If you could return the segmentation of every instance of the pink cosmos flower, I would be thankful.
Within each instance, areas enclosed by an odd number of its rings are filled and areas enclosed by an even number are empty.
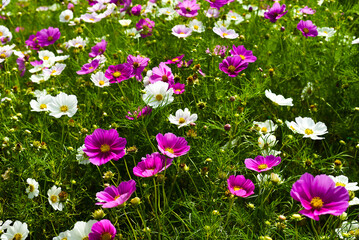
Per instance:
[[[142,57],[139,55],[137,55],[137,57],[130,55],[127,58],[127,63],[132,66],[133,69],[132,76],[135,76],[138,81],[141,81],[143,77],[141,75],[145,67],[147,67],[149,59],[149,58]]]
[[[188,28],[184,25],[177,25],[172,28],[172,34],[177,37],[180,38],[185,38],[191,35],[192,31],[192,29],[190,28]]]
[[[53,44],[60,38],[61,34],[58,28],[49,27],[48,29],[43,29],[36,33],[36,40],[38,41],[38,45],[41,47],[49,46],[49,45]]]
[[[105,73],[105,77],[109,79],[110,81],[110,83],[114,83],[118,82],[119,83],[130,78],[132,74],[132,68],[129,64],[125,63],[126,64],[110,65],[108,68]]]
[[[103,208],[112,208],[121,205],[127,201],[131,196],[136,189],[136,182],[133,180],[128,180],[130,181],[121,182],[118,187],[113,186],[113,185],[110,186],[105,188],[104,191],[99,192],[96,194],[96,198],[101,201],[95,204],[97,205],[102,205]]]
[[[173,89],[175,95],[176,94],[178,95],[181,94],[185,91],[185,84],[177,83],[176,83],[170,87]]]
[[[37,39],[35,35],[30,35],[28,40],[25,41],[25,44],[29,47],[34,50],[39,50],[40,48],[40,46]]]
[[[241,197],[247,197],[255,193],[254,192],[255,187],[252,181],[248,179],[244,179],[246,178],[242,175],[234,176],[236,175],[231,175],[227,180],[228,188],[231,193],[236,196]]]
[[[218,9],[214,8],[210,8],[206,11],[204,11],[207,17],[210,18],[218,18],[220,13]]]
[[[125,117],[130,120],[133,120],[145,117],[145,116],[150,114],[152,112],[152,108],[150,106],[146,106],[142,108],[140,107],[137,108],[139,109],[133,112],[134,113],[128,112],[128,115],[125,116]]]
[[[82,151],[89,157],[89,161],[93,164],[98,166],[106,163],[111,160],[117,161],[125,155],[125,147],[127,142],[125,138],[119,137],[117,130],[113,129],[108,130],[100,129],[96,129],[92,135],[86,136],[85,141],[85,147]]]
[[[270,9],[269,6],[267,10],[264,14],[264,18],[268,19],[273,23],[274,23],[288,12],[289,11],[284,11],[286,10],[286,6],[284,3],[282,6],[277,2],[276,1]]]
[[[228,0],[205,0],[210,3],[210,7],[213,8],[215,8],[219,10],[219,9],[231,1]]]
[[[101,55],[106,51],[107,43],[103,38],[102,41],[98,43],[93,47],[91,49],[91,53],[89,53],[89,57],[93,58],[99,55]]]
[[[237,47],[234,45],[233,44],[232,49],[234,49],[229,51],[232,56],[239,56],[241,57],[243,61],[248,62],[255,62],[257,58],[253,55],[252,51],[248,50],[242,45],[241,45]]]
[[[226,27],[219,27],[221,28],[215,27],[213,29],[214,32],[223,38],[232,39],[234,39],[238,37],[239,36],[234,30],[225,28]]]
[[[227,46],[216,45],[216,46],[213,50],[213,51],[212,53],[208,47],[205,52],[208,54],[212,55],[219,56],[222,58],[224,58],[226,54],[226,52],[228,48]]]
[[[187,154],[190,149],[190,147],[184,137],[177,137],[175,134],[171,133],[167,133],[163,136],[160,132],[158,135],[157,133],[156,139],[158,143],[158,147],[162,154],[163,154],[171,158],[178,157]]]
[[[133,15],[138,16],[142,13],[141,12],[142,6],[138,4],[136,5],[133,7],[132,6],[131,12]]]
[[[300,202],[304,208],[303,210],[299,211],[299,213],[315,220],[319,222],[319,215],[330,214],[336,216],[338,216],[345,212],[349,206],[349,194],[345,187],[339,186],[337,188],[335,183],[329,176],[322,174],[315,177],[308,173],[304,173],[298,181],[293,184],[290,194],[293,199]]]
[[[174,76],[172,73],[171,68],[170,68],[163,62],[161,62],[159,66],[152,69],[152,75],[149,80],[150,80],[150,83],[154,83],[160,81],[162,81],[168,83],[170,85],[174,84]]]
[[[179,2],[176,10],[179,15],[186,17],[194,17],[198,15],[198,11],[200,8],[199,4],[196,3],[196,0],[184,0],[183,2]]]
[[[101,220],[93,224],[91,228],[91,232],[89,233],[88,238],[90,240],[114,240],[114,239],[116,235],[116,229],[110,221],[106,219]]]
[[[83,75],[88,74],[93,72],[98,68],[100,60],[98,59],[96,59],[92,61],[89,63],[85,64],[80,68],[82,69],[76,72],[79,75]]]
[[[307,6],[306,6],[299,11],[306,14],[313,14],[317,11],[313,9],[312,9]]]
[[[148,36],[151,36],[152,34],[153,29],[155,25],[155,22],[152,21],[148,18],[144,19],[140,19],[138,23],[136,25],[136,30],[141,32],[140,33],[141,37],[144,38]]]
[[[178,56],[172,59],[167,60],[165,63],[166,64],[176,64],[180,63],[185,55],[184,54],[179,56]]]
[[[185,67],[187,68],[188,67],[193,63],[193,59],[192,59],[188,61],[185,61],[183,60],[178,63],[177,62],[177,66],[178,68]]]
[[[275,166],[276,166],[281,163],[281,159],[280,157],[276,157],[272,155],[266,156],[266,157],[258,155],[255,159],[249,159],[251,158],[245,159],[245,164],[247,169],[253,170],[257,172],[262,172],[267,171],[271,169]]]
[[[314,25],[311,20],[304,21],[302,20],[298,23],[297,28],[297,29],[301,31],[304,37],[305,36],[306,38],[311,37],[316,37],[318,35],[317,26]]]
[[[243,61],[241,57],[239,56],[234,56],[232,57],[228,57],[222,61],[223,62],[219,64],[219,69],[224,72],[228,74],[230,77],[234,77],[238,76],[239,73],[248,67],[248,62]]]
[[[136,167],[133,168],[133,172],[135,176],[142,177],[150,177],[155,175],[158,173],[163,171],[169,167],[172,163],[173,159],[166,158],[166,156],[164,156],[157,152],[156,152],[151,154],[151,155],[147,154],[146,157],[143,157],[141,162],[138,163]]]

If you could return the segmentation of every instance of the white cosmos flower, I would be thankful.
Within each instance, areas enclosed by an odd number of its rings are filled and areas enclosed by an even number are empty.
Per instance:
[[[317,140],[324,139],[324,137],[320,137],[317,135],[322,135],[328,133],[327,128],[325,124],[321,122],[315,123],[314,120],[308,117],[297,117],[296,119],[295,117],[295,122],[290,122],[286,121],[287,126],[294,132],[296,133],[303,134],[303,138],[310,138],[313,140]]]
[[[30,79],[33,82],[39,84],[46,81],[50,78],[50,75],[40,74],[35,74],[31,76]]]
[[[64,232],[61,232],[57,237],[53,237],[53,239],[51,240],[65,240],[69,239],[70,235],[70,231],[68,230]]]
[[[196,121],[198,117],[197,114],[191,114],[187,107],[185,110],[180,109],[176,111],[176,115],[175,116],[171,115],[168,118],[170,122],[176,125],[178,125],[178,128],[189,125],[191,123]]]
[[[66,10],[62,11],[59,17],[61,23],[62,22],[69,22],[72,18],[73,20],[73,12],[70,10]]]
[[[267,120],[264,122],[258,122],[254,121],[253,124],[254,125],[258,127],[259,129],[259,133],[261,134],[265,134],[273,132],[277,129],[277,124],[276,126],[272,120]]]
[[[335,231],[341,240],[342,239],[352,240],[356,239],[355,237],[355,233],[359,228],[359,222],[357,221],[347,222],[349,221],[344,221],[339,228],[335,229]]]
[[[189,24],[189,28],[190,28],[194,31],[200,33],[204,32],[205,31],[205,27],[204,27],[202,22],[197,20],[198,19],[193,19]]]
[[[60,75],[66,66],[66,64],[60,63],[56,63],[55,65],[48,69],[44,69],[43,72],[44,75],[52,76],[56,76]]]
[[[282,151],[277,151],[273,149],[268,148],[266,149],[262,149],[261,154],[263,156],[268,156],[272,155],[276,156],[280,154],[281,152]]]
[[[54,118],[59,118],[63,115],[68,115],[66,116],[72,117],[77,111],[77,102],[78,104],[77,97],[74,95],[68,95],[62,92],[55,97],[54,96],[52,102],[48,104],[48,110],[50,111],[50,115],[56,117]]]
[[[68,238],[68,240],[81,240],[88,239],[88,236],[91,231],[92,225],[98,221],[95,220],[91,220],[87,222],[81,221],[76,222],[73,229],[70,231],[70,235]]]
[[[55,62],[55,54],[53,52],[46,50],[42,50],[44,51],[40,51],[38,52],[39,56],[39,60],[40,58],[43,62],[43,64],[42,65],[38,65],[38,66],[45,67],[51,67]],[[35,67],[36,69],[36,66]]]
[[[306,86],[303,88],[301,96],[301,99],[304,100],[308,98],[312,95],[314,90],[314,86],[312,82],[308,82]]]
[[[0,63],[4,62],[6,58],[10,57],[12,55],[13,51],[13,49],[16,45],[14,44],[12,45],[8,45],[0,46]]]
[[[335,177],[331,175],[328,176],[336,183],[336,186],[341,186],[345,187],[348,191],[355,191],[359,190],[359,187],[356,185],[358,184],[357,182],[349,183],[349,178],[343,175],[342,175]]]
[[[48,195],[48,200],[51,206],[56,210],[62,211],[63,207],[63,203],[61,202],[60,201],[59,195],[61,191],[61,187],[57,188],[55,184],[51,189],[49,189],[47,193]]]
[[[28,194],[28,198],[33,199],[33,198],[38,196],[39,194],[39,185],[37,181],[31,178],[27,178],[27,182],[29,185],[26,189],[26,193]]]
[[[47,93],[46,89],[41,90],[43,91],[37,90],[34,91],[34,96],[37,98],[44,96],[48,95],[47,94]]]
[[[135,29],[137,28],[133,28],[125,30],[125,34],[130,37],[133,38],[137,39],[138,38],[140,37],[140,33]]]
[[[6,43],[10,41],[11,41],[12,37],[12,34],[6,26],[1,25],[0,28],[0,44],[3,44],[3,40]]]
[[[122,19],[124,20],[119,20],[119,23],[122,25],[120,26],[127,27],[131,24],[132,21],[128,19]]]
[[[30,101],[31,111],[39,112],[44,111],[48,111],[48,104],[52,102],[53,97],[50,95],[44,95],[46,96],[41,96],[36,100],[32,100]]]
[[[214,26],[218,28],[225,27],[223,28],[228,28],[231,22],[228,20],[217,20],[219,21],[215,22]]]
[[[12,222],[11,220],[7,220],[4,222],[0,220],[0,234],[4,232],[4,230],[5,230],[10,226]]]
[[[234,21],[234,22],[236,25],[244,21],[244,18],[240,15],[239,14],[232,11],[230,11],[227,15],[227,21]]]
[[[106,78],[104,73],[100,71],[95,74],[92,74],[91,76],[91,80],[95,85],[96,86],[103,88],[102,87],[110,86],[110,83],[108,78]]]
[[[271,92],[271,90],[265,90],[265,96],[270,99],[270,100],[278,105],[283,106],[293,106],[293,102],[292,104],[293,99],[291,98],[286,99],[281,95],[277,95]]]
[[[353,39],[352,44],[359,44],[359,38],[358,38],[354,40]]]
[[[145,103],[150,106],[154,108],[160,107],[161,106],[165,106],[171,103],[174,99],[172,95],[173,95],[173,89],[169,88],[169,84],[165,82],[159,81],[152,84],[147,85],[145,88],[145,94],[143,94],[142,98]]]
[[[77,149],[76,159],[78,162],[78,164],[83,164],[85,165],[90,163],[89,158],[86,154],[86,153],[83,152],[84,147],[85,149],[85,144],[82,145],[82,146]]]
[[[322,36],[325,37],[326,42],[327,41],[337,32],[333,29],[335,28],[324,27],[323,28],[319,28],[317,29],[318,33],[318,36]]]
[[[258,143],[259,147],[263,149],[264,148],[270,148],[276,145],[277,142],[276,139],[275,135],[273,135],[269,133],[268,133],[264,135],[261,135],[258,139]]]
[[[19,221],[15,221],[15,223],[11,226],[8,227],[6,233],[2,234],[1,236],[1,240],[14,240],[14,239],[18,240],[22,240],[26,239],[29,233],[28,227],[26,223],[22,223]]]

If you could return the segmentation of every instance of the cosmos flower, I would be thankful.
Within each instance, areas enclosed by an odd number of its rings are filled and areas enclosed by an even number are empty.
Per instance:
[[[163,155],[157,152],[156,152],[149,155],[148,153],[145,158],[144,156],[142,159],[133,169],[134,176],[135,175],[139,177],[150,177],[155,175],[158,173],[163,171],[169,167],[172,163],[173,159],[170,159]]]
[[[291,98],[286,99],[281,95],[277,95],[271,92],[271,90],[265,90],[265,96],[271,100],[271,101],[280,106],[293,106],[293,102],[292,104],[293,99]]]
[[[140,55],[135,56],[129,55],[127,58],[127,62],[133,69],[132,76],[135,76],[138,81],[141,81],[143,77],[142,78],[142,73],[145,68],[147,66],[150,59],[145,57],[141,57]]]
[[[281,159],[280,157],[276,157],[272,155],[271,155],[264,157],[259,155],[253,159],[249,158],[245,159],[245,164],[247,169],[253,170],[257,172],[262,172],[267,171],[271,169],[275,166],[276,166],[281,163]]]
[[[218,18],[220,13],[218,9],[216,8],[210,8],[206,11],[204,11],[204,12],[208,18]]]
[[[196,0],[183,0],[181,3],[181,1],[177,4],[177,8],[176,10],[179,15],[186,17],[194,17],[198,15],[198,11],[200,8],[199,4],[197,4]]]
[[[60,198],[59,195],[61,191],[61,187],[56,187],[56,185],[52,186],[48,191],[47,193],[48,197],[48,200],[51,206],[56,210],[62,211],[63,209],[63,204],[64,203],[60,202]]]
[[[48,110],[50,111],[50,115],[56,117],[54,118],[59,118],[64,115],[68,115],[66,116],[71,117],[77,112],[77,102],[78,104],[77,97],[74,95],[67,95],[66,93],[60,92],[57,96],[52,98],[52,102],[50,102],[47,106]]]
[[[177,137],[175,134],[171,133],[167,133],[163,135],[160,133],[156,135],[156,139],[158,143],[158,147],[162,154],[163,154],[171,158],[178,157],[187,154],[190,149],[190,147],[184,137]]]
[[[83,151],[84,147],[85,149],[85,144],[82,145],[82,146],[77,149],[76,159],[78,162],[78,164],[82,164],[85,165],[90,163],[88,156]]]
[[[48,29],[43,29],[36,33],[36,39],[37,41],[39,46],[42,47],[48,46],[53,44],[60,38],[61,34],[58,28],[49,27]]]
[[[108,78],[106,78],[104,73],[100,71],[95,74],[92,74],[91,77],[91,81],[96,85],[94,86],[102,87],[100,88],[110,86],[110,83]]]
[[[202,22],[197,20],[198,19],[193,19],[190,23],[189,21],[189,25],[188,25],[190,29],[191,27],[192,31],[196,32],[201,33],[205,31],[205,27]]]
[[[67,10],[62,11],[59,17],[61,23],[62,22],[69,22],[72,18],[73,20],[73,12],[71,10],[67,9]]]
[[[286,125],[295,133],[304,134],[303,138],[310,138],[313,140],[320,140],[325,138],[323,137],[319,137],[319,135],[323,135],[327,133],[328,133],[326,125],[324,123],[320,122],[315,123],[313,119],[308,117],[297,117],[296,119],[295,117],[295,122],[290,122],[286,121]]]
[[[87,240],[89,239],[89,235],[91,231],[92,226],[98,221],[95,220],[91,220],[87,222],[81,221],[76,222],[73,229],[70,231],[68,240]]]
[[[138,4],[134,6],[133,6],[131,10],[131,14],[133,14],[135,16],[139,16],[141,13],[142,6]]]
[[[65,240],[69,239],[70,235],[70,230],[67,230],[67,231],[59,233],[60,234],[56,237],[52,237],[54,238],[51,240]]]
[[[254,192],[255,187],[252,181],[248,179],[244,179],[246,178],[242,175],[234,176],[236,175],[231,175],[227,180],[228,188],[231,193],[236,196],[245,198],[255,193]]]
[[[103,53],[106,51],[107,43],[103,38],[101,41],[102,42],[97,43],[96,45],[91,48],[91,52],[89,53],[89,57],[93,58],[99,55],[105,54]]]
[[[336,187],[334,182],[331,178],[324,174],[313,177],[310,173],[306,173],[301,176],[301,178],[293,184],[290,194],[293,199],[300,202],[304,208],[303,210],[299,211],[299,213],[315,220],[319,221],[319,215],[330,214],[336,216],[340,215],[348,209],[349,203],[349,196],[348,192],[344,187],[340,186]]]
[[[125,64],[111,65],[109,66],[105,73],[105,77],[109,79],[110,81],[110,83],[114,83],[118,82],[119,83],[130,78],[132,74],[133,71],[132,68],[128,63],[123,63]]]
[[[229,0],[205,0],[210,3],[210,7],[212,8],[216,8],[216,9],[220,10],[220,8],[227,4],[228,2],[229,4]]]
[[[325,40],[328,41],[329,41],[330,38],[333,37],[336,32],[334,29],[335,28],[324,27],[323,28],[319,28],[317,29],[318,31],[318,36],[325,37]]]
[[[302,20],[298,23],[297,28],[297,29],[301,31],[304,37],[305,36],[306,38],[311,37],[316,37],[318,34],[317,27],[313,24],[311,20],[304,21]]]
[[[168,118],[169,121],[173,124],[178,125],[178,128],[180,128],[196,121],[198,117],[197,114],[192,114],[191,116],[190,110],[189,112],[188,108],[185,108],[184,112],[182,109],[177,110],[175,116],[171,115]]]
[[[159,81],[161,81],[169,84],[170,85],[174,84],[174,76],[171,69],[163,62],[161,62],[159,66],[152,69],[152,74],[149,80],[150,80],[151,83],[155,83]]]
[[[91,232],[89,233],[88,238],[90,240],[114,240],[114,239],[116,235],[116,229],[110,221],[106,219],[101,220],[93,224],[91,228]]]
[[[185,90],[185,84],[177,83],[176,83],[171,86],[172,90],[173,88],[174,94],[180,95],[178,94],[182,94]]]
[[[316,11],[317,10],[312,9],[307,6],[306,6],[299,11],[306,14],[310,14],[310,15],[315,13]]]
[[[125,155],[125,147],[127,142],[125,138],[121,138],[118,133],[116,129],[105,130],[98,128],[90,135],[86,136],[85,141],[85,147],[82,151],[89,157],[89,161],[93,164],[98,166],[106,163],[113,160],[117,161]]]
[[[6,26],[0,25],[0,44],[5,44],[11,41],[12,38],[12,34]]]
[[[222,27],[218,28],[219,27],[214,27],[213,30],[214,32],[223,38],[230,39],[234,39],[238,37],[239,36],[235,31],[231,29],[227,29],[226,27]]]
[[[136,182],[133,180],[128,180],[130,181],[125,181],[120,183],[118,187],[112,186],[106,187],[103,191],[96,193],[96,197],[100,202],[96,203],[96,205],[102,205],[103,208],[112,208],[121,205],[127,201],[131,196],[136,189]]]
[[[172,28],[172,34],[177,37],[180,38],[185,38],[191,35],[192,31],[192,29],[190,28],[188,28],[184,25],[177,25]]]
[[[152,112],[152,108],[148,106],[146,106],[142,108],[140,107],[138,107],[138,109],[132,113],[130,112],[127,113],[129,114],[124,117],[128,118],[126,119],[133,120],[145,117],[145,116],[150,114]]]
[[[276,126],[272,120],[267,120],[264,122],[258,122],[254,121],[253,124],[255,126],[258,128],[258,132],[261,134],[265,134],[273,132],[277,129],[277,124]]]
[[[144,90],[146,93],[142,95],[142,98],[145,103],[153,108],[156,108],[161,106],[165,106],[173,102],[174,98],[173,97],[173,89],[169,88],[169,84],[165,82],[161,81],[157,81],[156,83],[146,85],[145,90]]]
[[[15,221],[13,225],[7,227],[7,231],[1,235],[1,240],[22,240],[26,239],[29,233],[28,227],[27,223],[23,223],[19,221]]]
[[[248,67],[248,62],[243,61],[241,57],[239,56],[234,56],[232,57],[228,57],[222,61],[223,62],[219,64],[219,69],[230,76],[231,77],[235,77],[239,75],[239,73]]]
[[[274,23],[288,12],[289,11],[284,11],[286,10],[286,6],[284,3],[282,6],[277,2],[276,1],[270,9],[269,6],[267,10],[264,14],[264,18],[268,19],[273,23]]]
[[[49,95],[44,95],[46,96],[41,96],[36,99],[38,100],[32,100],[30,101],[31,111],[39,112],[44,111],[48,111],[48,104],[52,102],[53,97]]]
[[[243,45],[239,45],[237,48],[234,44],[232,47],[232,50],[229,51],[232,56],[240,56],[243,61],[248,62],[255,62],[257,59],[258,58],[254,56],[251,50],[247,50]]]
[[[155,22],[152,21],[148,18],[144,19],[140,19],[138,23],[136,25],[136,30],[140,32],[141,37],[144,38],[152,35],[152,32],[155,25]]]
[[[275,135],[270,134],[272,133],[262,134],[258,139],[258,146],[263,149],[267,149],[275,146],[277,143]]]
[[[28,198],[30,199],[34,199],[33,198],[38,196],[39,194],[39,186],[38,182],[34,179],[30,178],[27,178],[27,184],[29,185],[26,189],[26,193],[28,194]]]
[[[181,55],[176,57],[168,60],[164,63],[166,64],[176,64],[180,63],[185,55],[183,54]]]
[[[82,69],[76,72],[79,75],[83,75],[88,74],[93,72],[98,68],[100,60],[96,59],[92,61],[89,63],[85,64],[80,68]]]

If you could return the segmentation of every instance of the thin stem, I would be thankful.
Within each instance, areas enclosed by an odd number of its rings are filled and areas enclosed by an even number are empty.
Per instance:
[[[230,215],[233,205],[235,198],[233,195],[231,198],[229,210],[227,214],[227,216],[225,224],[223,228],[224,230],[228,222]]]
[[[136,233],[129,218],[128,218],[125,208],[124,210],[124,214],[130,226],[133,233],[133,235],[135,239],[136,240],[137,240]]]
[[[116,183],[118,183],[116,185],[120,184],[119,183],[120,178],[120,174],[119,170],[115,164],[114,164],[112,160],[110,161],[112,165],[116,168],[118,176]]]

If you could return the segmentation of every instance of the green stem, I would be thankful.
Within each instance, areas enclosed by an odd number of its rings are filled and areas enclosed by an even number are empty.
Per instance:
[[[137,240],[136,233],[129,218],[128,218],[125,208],[124,210],[124,214],[130,226],[133,233],[134,239]]]
[[[230,215],[233,205],[235,198],[234,196],[232,197],[231,198],[229,210],[227,214],[227,216],[225,224],[223,228],[224,230],[228,222]]]

